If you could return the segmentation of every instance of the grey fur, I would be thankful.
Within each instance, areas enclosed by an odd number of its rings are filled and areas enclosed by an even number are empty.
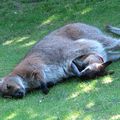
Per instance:
[[[115,52],[110,53],[110,51],[117,50],[115,49],[120,49],[120,40],[111,37],[106,35],[99,30],[98,28],[88,25],[81,23],[73,23],[60,28],[52,32],[48,35],[43,38],[43,40],[37,42],[28,53],[25,57],[15,68],[11,73],[10,75],[13,76],[17,77],[19,74],[22,78],[21,82],[18,80],[21,85],[22,79],[24,82],[22,85],[24,85],[24,88],[28,88],[31,89],[36,88],[49,82],[57,83],[57,82],[62,80],[63,78],[67,78],[72,76],[76,76],[72,70],[71,65],[74,60],[84,55],[87,56],[87,55],[91,55],[96,54],[102,58],[103,58],[104,62],[106,62],[110,60],[113,61],[120,59],[120,54]],[[76,60],[81,63],[81,60]],[[74,66],[75,70],[77,70],[76,66],[75,68]],[[8,80],[9,76],[8,74],[7,78]],[[87,68],[91,68],[90,66]]]

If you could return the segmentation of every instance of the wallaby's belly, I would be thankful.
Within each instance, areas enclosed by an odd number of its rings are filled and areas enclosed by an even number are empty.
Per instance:
[[[45,65],[44,68],[44,77],[47,83],[48,82],[52,82],[56,83],[60,81],[73,75],[71,71],[70,70],[69,63],[65,63],[64,65],[64,63],[61,65]]]

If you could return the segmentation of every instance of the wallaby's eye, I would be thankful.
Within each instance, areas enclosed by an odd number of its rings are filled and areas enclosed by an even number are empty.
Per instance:
[[[12,87],[13,86],[7,85],[7,89],[10,90]]]

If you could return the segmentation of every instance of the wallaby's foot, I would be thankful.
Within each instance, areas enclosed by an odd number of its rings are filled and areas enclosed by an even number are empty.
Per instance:
[[[114,27],[110,26],[112,25],[107,25],[106,28],[107,30],[115,34],[120,35],[120,28]]]

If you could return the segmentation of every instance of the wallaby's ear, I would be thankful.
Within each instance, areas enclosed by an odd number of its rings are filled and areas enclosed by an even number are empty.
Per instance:
[[[1,86],[3,82],[0,78],[0,84]]]
[[[104,68],[105,68],[111,64],[112,62],[113,61],[108,61],[102,64]]]
[[[0,90],[1,92],[3,80],[0,79]]]

